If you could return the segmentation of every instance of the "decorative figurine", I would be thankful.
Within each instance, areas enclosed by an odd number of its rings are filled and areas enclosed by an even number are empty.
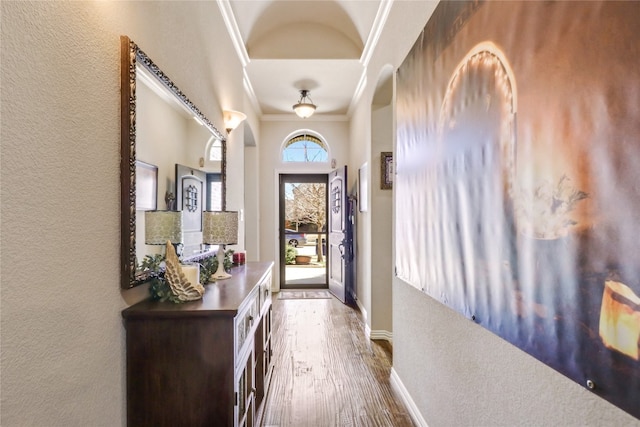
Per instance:
[[[180,301],[192,301],[201,299],[206,289],[199,283],[191,283],[187,278],[183,271],[179,260],[175,250],[170,241],[167,241],[166,248],[166,263],[165,278],[172,291]]]

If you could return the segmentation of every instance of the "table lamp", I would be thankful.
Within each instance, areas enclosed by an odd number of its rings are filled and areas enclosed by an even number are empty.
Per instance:
[[[203,243],[219,245],[217,256],[218,264],[217,271],[211,276],[211,280],[226,279],[232,277],[224,269],[225,245],[230,244],[236,244],[238,240],[238,213],[235,211],[203,211]]]
[[[155,211],[145,211],[145,244],[152,245],[166,245],[168,239],[176,248],[176,252],[180,255],[177,246],[183,243],[182,232],[182,212],[178,211],[163,211],[157,210]]]

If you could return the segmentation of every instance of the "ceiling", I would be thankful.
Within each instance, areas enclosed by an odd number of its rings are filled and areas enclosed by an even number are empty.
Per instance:
[[[228,30],[244,68],[244,83],[255,108],[263,118],[292,118],[292,107],[298,100],[302,89],[310,90],[310,97],[317,106],[314,118],[335,119],[348,116],[352,104],[358,95],[362,79],[372,50],[384,25],[392,2],[387,0],[218,0]]]

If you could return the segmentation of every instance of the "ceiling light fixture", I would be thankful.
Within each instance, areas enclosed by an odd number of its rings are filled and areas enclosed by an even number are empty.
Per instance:
[[[238,111],[230,110],[224,110],[223,113],[225,128],[228,134],[238,126],[245,120],[247,116],[243,113]]]
[[[300,90],[301,96],[297,104],[293,105],[293,109],[296,114],[300,117],[304,119],[309,117],[315,112],[316,106],[308,95],[310,91],[306,90]]]

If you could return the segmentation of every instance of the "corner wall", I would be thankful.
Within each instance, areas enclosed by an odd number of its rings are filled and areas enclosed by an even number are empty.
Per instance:
[[[412,401],[423,419],[431,426],[464,426],[561,425],[565,426],[640,425],[639,421],[511,345],[395,277],[393,283],[393,359],[394,369],[408,394],[404,397]],[[369,66],[368,81],[375,81],[385,62],[397,67],[421,33],[437,2],[405,2],[395,1],[388,19],[392,22],[402,22],[404,25],[385,29]],[[354,112],[351,127],[351,139],[356,146],[351,149],[351,164],[359,165],[368,158],[362,141],[370,141],[368,133],[372,92],[376,89],[368,85]],[[360,268],[372,269],[368,263]]]
[[[392,322],[392,279],[393,275],[392,230],[392,190],[381,189],[381,152],[393,151],[393,112],[391,104],[372,111],[371,147],[370,184],[371,193],[370,197],[371,232],[371,301],[370,322],[372,339],[381,339],[392,340],[393,327]]]
[[[1,133],[1,234],[1,368],[1,426],[103,426],[126,425],[125,374],[125,333],[120,312],[128,305],[148,296],[144,286],[123,292],[120,287],[120,35],[127,35],[157,63],[218,128],[222,130],[222,105],[242,105],[242,71],[215,2],[20,2],[4,1],[0,3],[2,67],[0,71],[2,128]],[[232,158],[231,164],[242,169],[242,163]]]

